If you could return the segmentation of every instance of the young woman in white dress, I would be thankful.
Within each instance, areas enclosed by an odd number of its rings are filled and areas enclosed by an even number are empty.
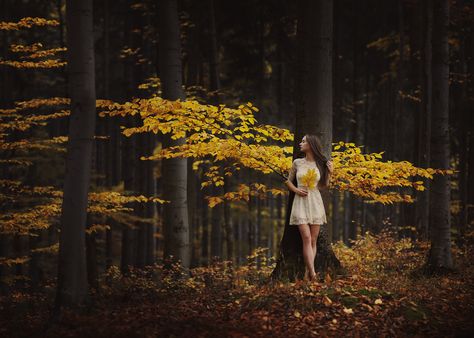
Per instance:
[[[309,280],[314,280],[316,277],[314,263],[317,251],[317,240],[321,225],[327,222],[323,201],[319,190],[328,187],[333,169],[332,161],[327,159],[323,154],[320,140],[317,135],[307,134],[302,138],[300,145],[300,150],[305,153],[305,157],[301,158],[296,158],[293,162],[289,173],[288,178],[285,182],[289,190],[295,193],[291,211],[289,224],[298,226],[302,240],[303,248],[303,256],[306,267],[305,279],[309,276]],[[296,187],[293,182],[296,177]]]

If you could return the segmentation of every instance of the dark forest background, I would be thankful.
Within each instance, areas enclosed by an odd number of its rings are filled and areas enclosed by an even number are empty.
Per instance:
[[[449,232],[457,245],[463,245],[471,230],[474,198],[473,110],[474,34],[473,29],[474,7],[471,1],[434,1],[435,6],[449,3],[449,30],[441,36],[428,0],[383,1],[373,0],[357,1],[337,0],[333,2],[332,63],[332,80],[328,85],[332,94],[332,142],[353,142],[367,153],[384,151],[385,161],[408,161],[419,167],[438,167],[431,158],[437,129],[449,130],[446,161],[456,172],[450,179],[448,192]],[[269,124],[295,131],[300,94],[301,41],[298,37],[298,21],[305,13],[308,1],[260,0],[230,1],[209,0],[203,1],[177,0],[181,49],[181,78],[185,96],[216,104],[222,103],[231,106],[251,101],[260,110],[254,114],[259,123]],[[192,159],[187,159],[187,196],[190,244],[189,267],[206,266],[215,259],[230,260],[240,266],[258,247],[269,247],[264,254],[267,259],[278,256],[279,245],[284,231],[288,197],[268,195],[265,199],[251,198],[249,203],[223,203],[213,208],[207,205],[206,195],[219,195],[238,182],[262,182],[269,186],[283,188],[281,177],[244,170],[226,182],[226,186],[200,189],[206,168],[192,171]],[[159,59],[165,39],[160,34],[160,1],[104,0],[93,2],[93,51],[95,59],[95,89],[97,98],[121,102],[162,92],[164,71]],[[95,135],[110,136],[107,141],[97,140],[93,145],[91,191],[112,190],[165,197],[164,183],[174,178],[174,173],[162,170],[161,161],[142,164],[138,157],[168,143],[160,134],[123,137],[120,126],[138,126],[139,117],[97,118]],[[430,180],[423,180],[428,191],[417,193],[417,202],[386,205],[378,203],[364,203],[363,199],[348,192],[331,191],[324,199],[328,217],[327,238],[329,243],[341,242],[349,247],[367,231],[377,234],[386,229],[393,230],[397,237],[430,241]],[[167,244],[163,235],[163,205],[133,204],[135,216],[154,218],[150,228],[133,229],[111,219],[109,229],[86,235],[88,283],[97,287],[99,276],[112,266],[118,266],[125,273],[132,267],[144,268],[162,258]],[[26,285],[38,287],[57,275],[57,255],[32,249],[53,246],[59,241],[59,221],[53,221],[50,228],[38,231],[38,237],[7,233],[0,234],[0,256],[6,258],[30,256],[30,263],[0,264],[3,291],[7,293],[16,286]],[[39,41],[50,48],[67,47],[66,1],[0,0],[0,21],[15,22],[24,17],[40,17],[59,20],[59,26],[17,31],[0,31],[2,59],[15,58],[8,46],[14,43],[27,45]],[[21,69],[0,65],[0,108],[6,108],[33,98],[68,97],[69,78],[66,67],[50,69]],[[19,170],[3,163],[0,169],[3,179],[21,179],[26,185],[64,187],[66,152],[39,152],[24,155],[34,159],[34,165]],[[432,120],[432,111],[442,94],[437,90],[442,79],[431,67],[433,48],[439,41],[447,41],[449,78],[448,109],[443,116],[449,118],[441,124]],[[28,131],[30,139],[68,135],[69,118],[58,118],[44,127]],[[16,154],[1,150],[5,159]],[[0,205],[1,212],[7,212],[8,204]],[[88,227],[98,220],[88,219]],[[447,235],[445,228],[437,234]]]

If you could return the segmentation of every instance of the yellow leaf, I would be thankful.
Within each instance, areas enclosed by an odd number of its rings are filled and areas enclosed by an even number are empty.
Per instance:
[[[352,308],[346,308],[344,307],[343,311],[347,314],[353,314],[353,312]]]
[[[315,169],[313,168],[309,169],[308,169],[306,173],[302,176],[302,184],[310,189],[315,187],[317,175]]]
[[[333,303],[331,299],[325,295],[324,297],[323,295],[323,303],[327,306],[331,306],[332,302]]]

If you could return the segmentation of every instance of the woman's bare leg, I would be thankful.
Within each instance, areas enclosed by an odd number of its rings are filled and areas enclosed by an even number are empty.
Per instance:
[[[314,256],[313,249],[311,243],[311,235],[310,228],[308,224],[300,224],[298,226],[301,236],[303,244],[303,256],[307,270],[309,271],[310,278],[312,279],[313,278],[315,274],[314,267]]]
[[[314,263],[317,253],[317,241],[320,229],[320,225],[318,224],[310,224],[311,242],[311,244],[313,252],[313,257],[312,261],[314,265]]]

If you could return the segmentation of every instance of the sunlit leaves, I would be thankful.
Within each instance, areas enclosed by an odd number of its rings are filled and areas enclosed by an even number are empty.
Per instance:
[[[365,198],[370,202],[379,202],[385,204],[391,204],[397,202],[413,202],[413,196],[406,194],[401,194],[397,191],[386,191],[391,187],[412,187],[417,190],[424,191],[423,181],[418,180],[413,182],[412,178],[418,176],[428,178],[433,178],[433,174],[452,174],[453,170],[447,170],[427,168],[420,168],[413,166],[410,162],[406,161],[395,162],[389,161],[385,162],[381,161],[383,152],[368,154],[362,154],[362,150],[353,143],[338,142],[334,144],[332,158],[334,165],[334,171],[332,175],[330,186],[339,190],[347,190],[357,195]]]
[[[143,83],[138,86],[139,89],[151,89],[151,88],[158,92],[158,91],[161,87],[161,83],[160,78],[156,77],[151,77],[145,80],[147,81]]]
[[[7,116],[5,115],[0,118],[0,131],[4,131],[11,130],[25,131],[29,129],[34,126],[45,126],[47,121],[68,116],[71,114],[68,110],[64,110],[59,112],[49,114],[41,115],[36,114],[32,115],[14,115],[12,114]]]
[[[149,157],[141,156],[140,160],[154,160],[181,157],[194,157],[193,170],[199,170],[201,164],[210,160],[218,165],[206,170],[201,183],[202,188],[213,185],[222,187],[224,180],[220,168],[229,176],[244,167],[266,174],[278,173],[283,179],[291,167],[293,147],[287,143],[293,142],[294,135],[288,130],[269,125],[259,125],[253,116],[254,106],[249,103],[238,108],[229,108],[224,105],[214,106],[201,104],[196,101],[171,101],[156,97],[146,99],[136,99],[121,104],[106,100],[97,100],[97,107],[101,109],[100,116],[113,116],[140,115],[144,125],[130,128],[122,127],[124,136],[147,132],[170,134],[173,139],[186,137],[185,144],[161,149]],[[429,168],[418,168],[406,161],[395,162],[382,160],[383,152],[364,154],[360,148],[353,143],[338,142],[333,144],[332,158],[335,170],[331,176],[330,188],[349,191],[364,198],[369,202],[378,202],[386,204],[414,201],[412,195],[399,193],[397,187],[409,187],[422,192],[425,188],[422,181],[411,179],[416,176],[432,179],[434,174],[448,174],[453,172]],[[45,115],[15,115],[24,110],[42,107],[67,107],[69,100],[64,98],[51,98],[49,99],[38,99],[16,103],[14,108],[0,110],[5,117],[10,116],[0,127],[4,131],[11,129],[25,130],[34,125],[40,125],[48,120],[69,115],[67,110]],[[210,200],[215,206],[223,200],[245,200],[245,194],[238,192],[234,195],[222,196],[218,199]],[[20,147],[21,143],[8,145],[4,142],[1,147]],[[226,168],[226,162],[232,163],[232,168]],[[22,140],[24,147],[31,146]],[[392,186],[394,191],[388,190]]]
[[[59,21],[55,20],[50,20],[42,18],[36,17],[27,17],[23,18],[17,22],[0,22],[0,30],[17,30],[27,28],[31,28],[35,26],[57,26],[59,25]]]
[[[302,185],[307,187],[310,189],[314,188],[316,183],[317,177],[316,170],[313,168],[311,168],[307,170],[307,171],[302,177]]]
[[[43,43],[37,42],[29,45],[13,44],[10,46],[10,50],[15,56],[8,59],[4,59],[8,56],[4,55],[0,58],[0,65],[16,68],[58,68],[66,65],[66,61],[56,58],[49,58],[54,57],[59,53],[66,51],[66,47],[59,47],[47,49],[43,49]],[[0,22],[0,30],[18,30],[24,28],[30,28],[34,26],[55,26],[59,24],[59,22],[55,20],[48,20],[41,18],[22,18],[18,23],[10,22]],[[16,59],[16,54],[20,54],[20,60]]]
[[[100,112],[100,116],[121,116],[141,114],[143,125],[130,128],[123,128],[123,135],[128,136],[138,133],[148,132],[170,134],[173,139],[185,137],[185,144],[162,149],[150,157],[141,156],[141,160],[154,160],[179,157],[183,158],[192,157],[197,161],[209,159],[222,166],[227,162],[233,162],[233,171],[246,167],[265,174],[276,173],[284,179],[291,166],[293,148],[286,143],[294,140],[294,135],[288,130],[269,125],[259,125],[253,115],[257,108],[250,103],[240,105],[236,108],[229,108],[224,105],[214,106],[191,100],[184,101],[180,100],[172,101],[156,97],[146,99],[135,99],[129,102],[104,105],[105,110]],[[401,186],[412,187],[417,190],[424,190],[423,182],[419,180],[412,182],[412,177],[418,176],[432,178],[434,174],[448,174],[453,172],[440,170],[418,168],[406,161],[394,162],[390,161],[382,162],[382,152],[366,154],[352,142],[339,142],[334,144],[331,157],[334,164],[334,171],[331,177],[330,188],[349,191],[370,201],[388,204],[399,202],[414,202],[412,195],[399,193],[396,188]],[[211,166],[204,175],[205,180],[200,184],[202,188],[213,185],[221,187],[224,183],[222,174],[216,169],[220,166]],[[234,200],[236,196],[243,198],[242,193],[228,196],[214,196],[219,198],[209,199],[210,205],[216,205],[225,200]],[[201,162],[197,162],[192,168],[197,171]],[[391,187],[396,191],[386,191]]]
[[[58,59],[48,59],[50,60],[36,61],[24,61],[4,60],[0,60],[0,65],[4,65],[16,68],[54,68],[61,67],[66,65],[66,62],[62,61]]]
[[[225,201],[225,200],[232,201],[244,201],[248,202],[249,198],[253,196],[260,199],[264,199],[268,198],[269,194],[276,196],[280,195],[284,195],[288,192],[286,190],[275,188],[270,188],[263,184],[257,183],[252,183],[250,186],[246,184],[240,183],[236,191],[227,192],[221,196],[208,196],[204,197],[208,200],[208,205],[212,208],[216,205]]]
[[[9,210],[0,215],[0,233],[11,233],[27,235],[34,235],[34,231],[49,228],[53,221],[57,220],[60,214],[63,192],[51,186],[29,186],[23,185],[20,181],[4,180],[0,180],[0,188],[2,192],[0,196],[0,205],[7,206]],[[134,210],[128,206],[130,202],[145,203],[168,203],[170,201],[153,196],[148,197],[141,195],[137,196],[131,195],[125,195],[115,191],[107,191],[105,192],[90,192],[88,199],[88,213],[94,214],[102,217],[107,216],[113,218],[128,218],[127,213]],[[28,200],[28,206],[23,204]],[[138,216],[135,220],[141,220]]]

